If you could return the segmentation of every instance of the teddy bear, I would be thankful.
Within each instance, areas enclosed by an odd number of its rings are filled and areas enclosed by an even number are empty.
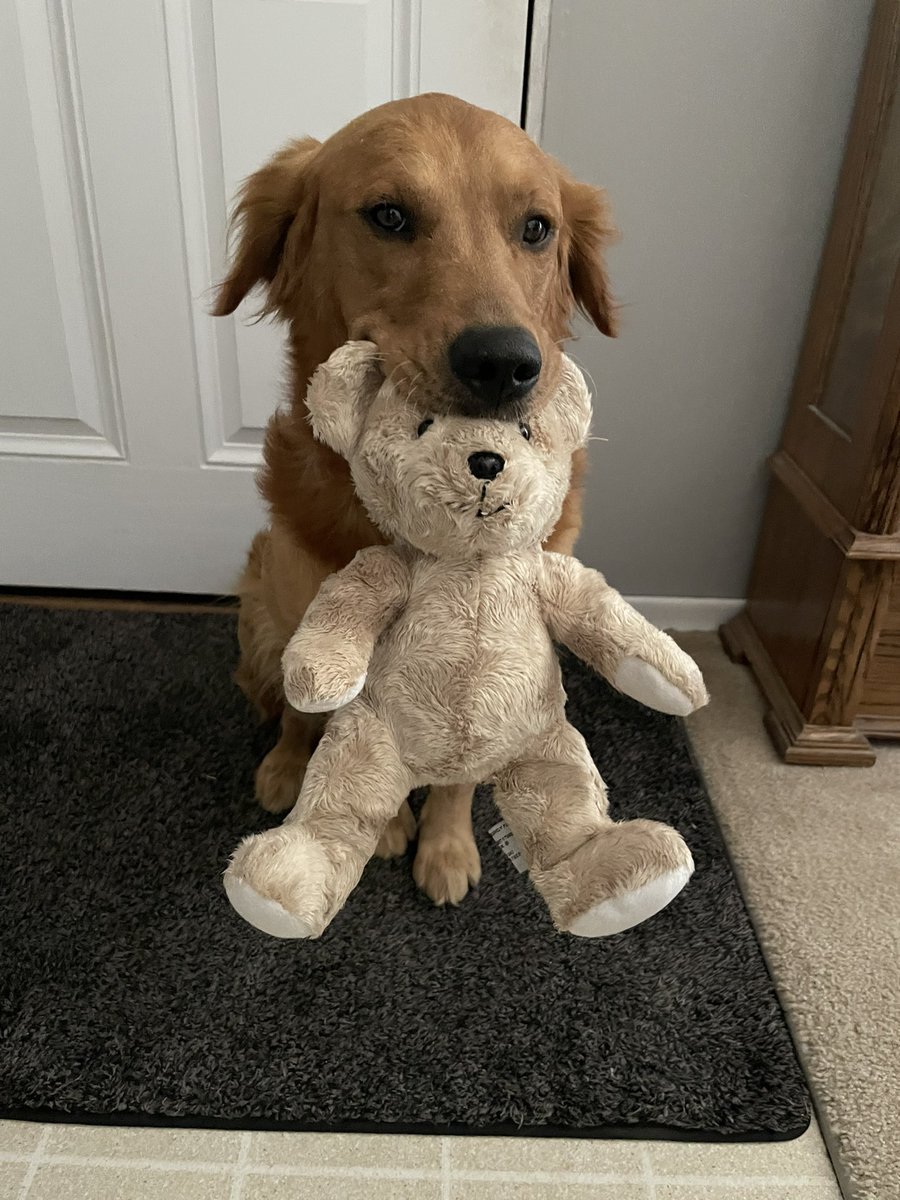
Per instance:
[[[307,769],[298,802],[280,827],[245,838],[232,857],[223,880],[232,906],[251,924],[278,938],[318,938],[354,889],[383,831],[412,789],[429,783],[492,783],[495,803],[521,847],[530,877],[558,931],[590,938],[616,934],[650,917],[678,895],[693,871],[692,854],[676,829],[652,820],[615,821],[609,816],[606,789],[582,737],[566,719],[564,690],[554,642],[564,644],[619,690],[661,711],[685,716],[709,700],[700,671],[672,639],[646,621],[594,569],[541,547],[560,515],[570,481],[572,453],[586,442],[591,416],[591,398],[579,369],[565,357],[556,391],[528,420],[475,418],[422,411],[383,376],[377,351],[370,342],[348,342],[318,368],[306,398],[314,435],[348,461],[357,493],[388,544],[369,547],[324,582],[282,655],[284,690],[288,702],[300,711],[333,713]]]

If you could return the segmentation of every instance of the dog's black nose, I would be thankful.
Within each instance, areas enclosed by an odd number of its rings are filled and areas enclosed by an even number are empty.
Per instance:
[[[523,398],[531,391],[540,376],[542,361],[540,350],[534,338],[523,327],[489,327],[465,328],[451,344],[448,351],[449,366],[454,375],[482,404],[484,410],[488,411]]]
[[[476,478],[489,481],[494,479],[504,469],[505,461],[503,457],[493,452],[482,451],[471,454],[468,458],[469,470]]]

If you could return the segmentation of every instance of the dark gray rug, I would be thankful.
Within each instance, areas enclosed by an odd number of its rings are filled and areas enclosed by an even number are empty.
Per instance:
[[[414,889],[408,861],[372,863],[349,903],[320,941],[307,944],[269,939],[240,921],[228,906],[219,878],[240,836],[273,822],[252,801],[252,773],[273,732],[259,727],[229,677],[237,653],[231,616],[67,611],[0,606],[0,892],[0,1103],[6,1115],[267,1128],[340,1128],[748,1138],[796,1136],[808,1125],[808,1098],[788,1032],[681,726],[615,694],[572,660],[565,663],[572,719],[589,740],[619,814],[665,819],[683,831],[698,867],[685,893],[651,922],[608,940],[587,941],[555,933],[540,901],[486,833],[496,816],[488,794],[477,802],[477,830],[485,867],[481,887],[457,909],[438,910]]]

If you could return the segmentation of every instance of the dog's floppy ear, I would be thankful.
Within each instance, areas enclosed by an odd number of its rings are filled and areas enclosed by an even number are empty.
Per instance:
[[[232,216],[231,231],[234,247],[230,270],[225,280],[219,285],[213,315],[230,315],[257,283],[267,286],[263,312],[272,313],[280,311],[293,285],[301,273],[314,228],[317,202],[309,167],[321,143],[311,137],[289,142],[262,167],[244,181]]]
[[[562,449],[570,453],[584,446],[587,440],[592,417],[592,399],[583,374],[570,358],[563,355],[559,384],[550,404],[555,412],[563,444]]]
[[[605,193],[600,189],[578,182],[564,175],[561,180],[561,192],[567,241],[562,242],[561,249],[564,259],[561,266],[567,280],[571,300],[588,316],[598,330],[610,337],[616,336],[616,312],[603,257],[605,249],[615,238],[616,232]]]
[[[315,437],[346,459],[351,455],[362,428],[365,415],[384,380],[376,347],[371,342],[351,341],[338,348],[314,373],[306,393],[306,401]]]

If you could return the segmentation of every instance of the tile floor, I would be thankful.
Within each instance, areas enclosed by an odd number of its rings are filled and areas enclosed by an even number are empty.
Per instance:
[[[840,1200],[840,1194],[817,1126],[793,1142],[720,1146],[689,1143],[262,1133],[45,1125],[0,1120],[0,1200]]]

